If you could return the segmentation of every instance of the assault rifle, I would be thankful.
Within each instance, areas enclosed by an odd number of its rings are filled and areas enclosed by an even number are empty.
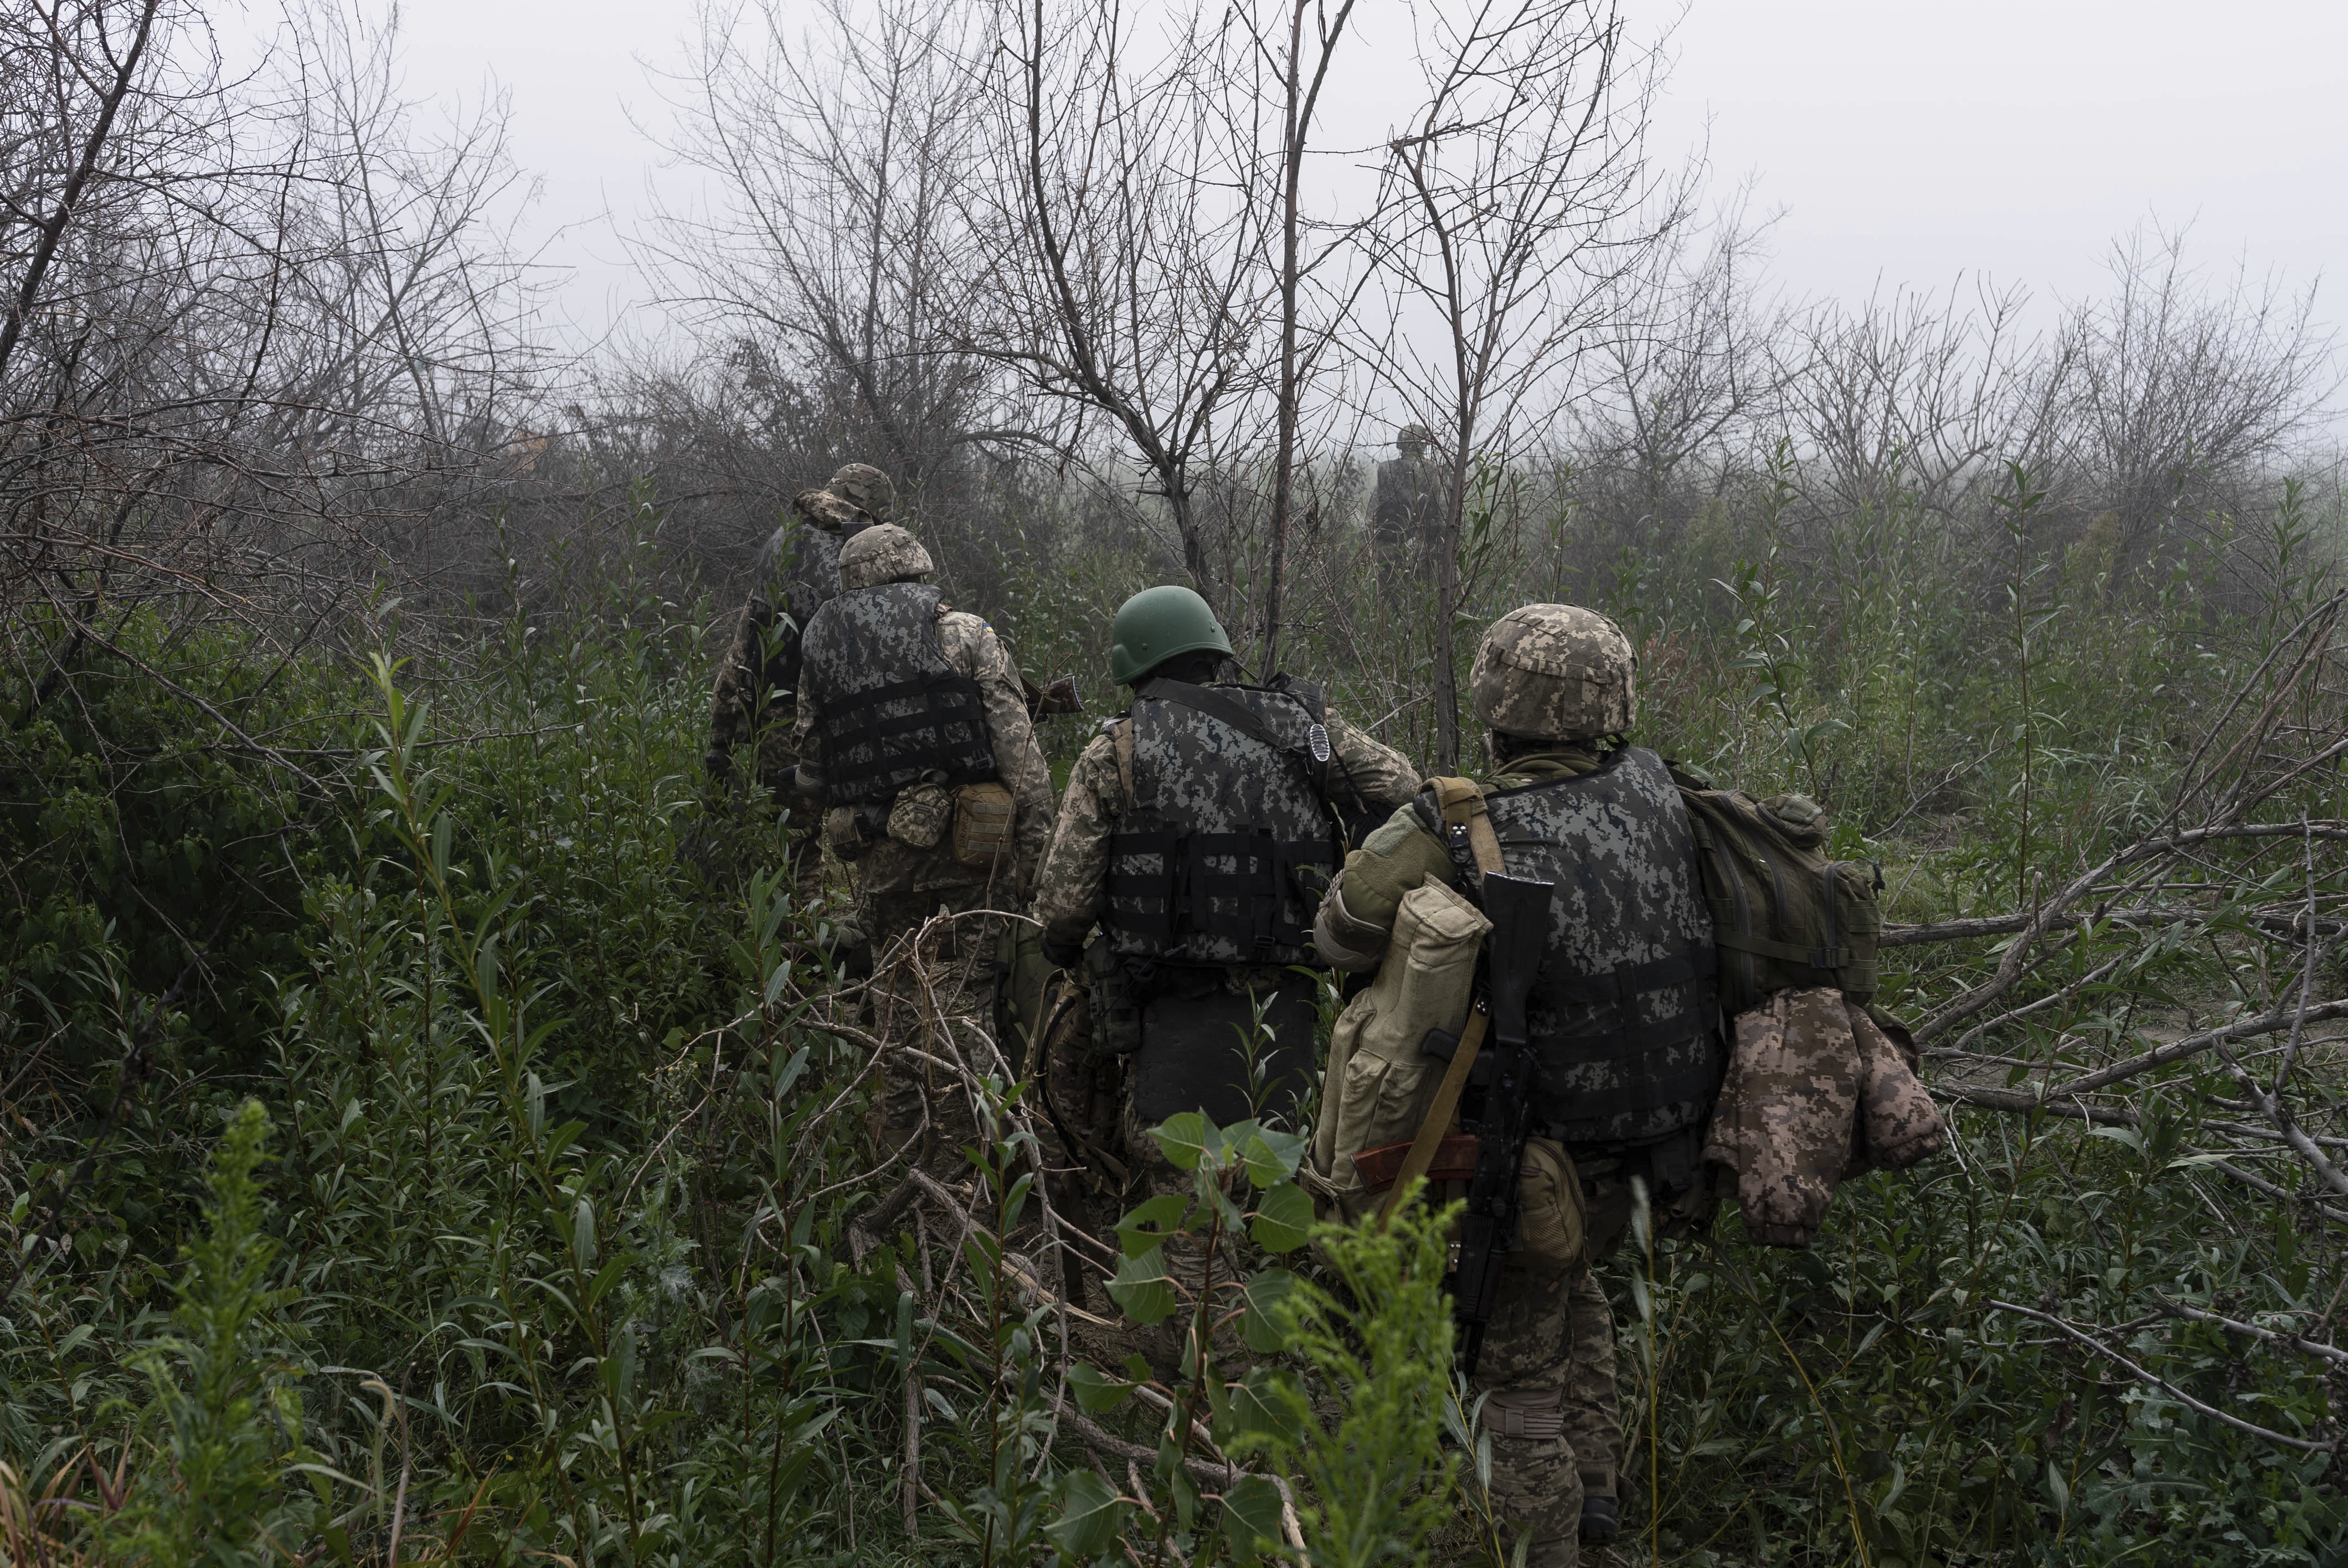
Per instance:
[[[1448,1281],[1461,1333],[1461,1368],[1472,1376],[1497,1299],[1503,1259],[1514,1245],[1519,1207],[1519,1175],[1530,1127],[1537,1067],[1528,1040],[1527,1003],[1547,944],[1554,885],[1493,873],[1482,876],[1480,903],[1492,926],[1486,947],[1491,1046],[1476,1056],[1468,1082],[1471,1096],[1462,1106],[1462,1124],[1476,1134],[1476,1161],[1457,1243],[1456,1263]]]

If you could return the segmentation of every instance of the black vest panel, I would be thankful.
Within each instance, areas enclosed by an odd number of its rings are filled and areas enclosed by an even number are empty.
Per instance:
[[[1282,677],[1265,687],[1149,682],[1138,691],[1128,721],[1133,727],[1133,794],[1109,842],[1109,866],[1102,923],[1118,955],[1133,959],[1191,965],[1281,965],[1317,961],[1308,938],[1320,892],[1339,865],[1342,849],[1322,796],[1329,746],[1319,688]]]
[[[1612,753],[1596,773],[1488,794],[1486,804],[1509,874],[1555,883],[1550,933],[1529,1007],[1529,1031],[1539,1063],[1535,1130],[1569,1145],[1626,1146],[1653,1142],[1700,1122],[1707,1113],[1725,1071],[1726,1057],[1719,1029],[1713,931],[1685,809],[1663,760],[1651,751],[1631,748]]]
[[[983,696],[976,683],[950,666],[937,641],[935,625],[941,595],[933,586],[900,581],[845,591],[822,605],[809,620],[802,641],[805,676],[816,710],[829,805],[880,805],[932,771],[953,784],[996,777]]]

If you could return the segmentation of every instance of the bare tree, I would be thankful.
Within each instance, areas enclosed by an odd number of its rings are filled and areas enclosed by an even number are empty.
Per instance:
[[[31,692],[28,714],[73,687],[84,651],[95,649],[171,682],[126,647],[122,630],[141,615],[232,615],[267,639],[278,601],[324,577],[345,588],[386,560],[411,567],[434,519],[478,497],[528,395],[530,292],[492,217],[512,182],[494,113],[432,142],[392,88],[391,35],[333,9],[295,9],[260,70],[230,81],[197,11],[138,0],[54,0],[0,18],[0,53],[7,58],[0,236],[9,307],[0,373],[0,587],[11,611],[7,652]],[[226,740],[255,746],[227,712],[213,712]]]
[[[1972,309],[1964,305],[1967,281],[1960,277],[1943,296],[1900,289],[1851,310],[1831,303],[1814,308],[1799,324],[1786,369],[1787,432],[1807,462],[1818,505],[1831,510],[1880,509],[1897,490],[1928,512],[1952,519],[1979,499],[1976,487],[1993,479],[2000,457],[2043,464],[2055,437],[2050,393],[2057,382],[2039,344],[2023,333],[2028,297],[2018,289],[1996,291],[1976,281]]]
[[[1787,306],[1758,298],[1766,225],[1749,222],[1739,200],[1705,227],[1688,224],[1664,237],[1649,266],[1627,281],[1624,300],[1595,331],[1586,374],[1587,394],[1575,407],[1570,455],[1580,461],[1586,487],[1614,506],[1613,530],[1626,544],[1635,530],[1657,523],[1681,495],[1719,496],[1735,472],[1736,460],[1777,426],[1785,387],[1784,343],[1791,323]]]
[[[1261,262],[1277,214],[1251,179],[1255,140],[1237,136],[1215,87],[1241,74],[1233,53],[1247,46],[1228,30],[1190,15],[1166,52],[1144,55],[1135,38],[1140,17],[1118,5],[1054,6],[1037,0],[999,12],[1003,39],[988,80],[994,178],[970,189],[972,224],[985,246],[978,285],[1001,309],[972,345],[1015,374],[1029,392],[1066,410],[1068,450],[1101,425],[1138,456],[1148,483],[1164,505],[1186,572],[1211,602],[1228,599],[1231,481],[1269,367],[1265,339],[1280,313]]]
[[[2185,261],[2184,234],[2157,231],[2149,238],[2140,231],[2116,242],[2110,261],[2114,292],[2069,305],[2060,333],[2054,387],[2071,424],[2066,453],[2103,505],[2119,513],[2121,559],[2140,559],[2167,519],[2231,501],[2212,481],[2241,475],[2283,454],[2292,439],[2311,430],[2340,381],[2332,335],[2313,317],[2314,290],[2288,293],[2272,279],[2256,282],[2240,272],[2222,293],[2208,293]]]
[[[991,368],[961,348],[983,303],[968,292],[968,239],[956,205],[977,151],[968,71],[970,10],[944,0],[890,0],[868,8],[826,0],[808,32],[778,0],[700,5],[691,71],[673,82],[681,126],[669,149],[684,164],[710,175],[715,200],[705,210],[664,203],[633,242],[675,314],[726,344],[746,384],[791,379],[818,399],[841,405],[907,493],[915,499],[965,444],[996,436]]]
[[[1315,332],[1305,333],[1303,292],[1311,276],[1340,251],[1334,242],[1308,254],[1303,186],[1308,150],[1322,92],[1355,0],[1340,0],[1333,14],[1325,0],[1286,0],[1284,36],[1251,26],[1258,57],[1276,73],[1282,115],[1277,146],[1280,197],[1275,282],[1279,333],[1273,388],[1275,433],[1260,667],[1269,673],[1277,664],[1298,465],[1297,442],[1307,384],[1344,324],[1350,321],[1350,299],[1324,314]]]
[[[1396,395],[1440,433],[1451,471],[1443,549],[1437,550],[1436,687],[1438,763],[1455,765],[1460,739],[1454,627],[1459,606],[1458,555],[1473,467],[1478,459],[1505,462],[1531,435],[1526,415],[1540,397],[1558,398],[1561,377],[1621,298],[1621,287],[1687,211],[1688,186],[1661,177],[1646,153],[1647,120],[1662,62],[1654,46],[1634,46],[1614,0],[1479,0],[1455,15],[1435,13],[1419,47],[1427,87],[1419,108],[1389,143],[1395,219],[1377,236],[1378,260],[1393,282],[1395,324],[1384,361]],[[1432,331],[1414,332],[1413,310],[1432,314]]]

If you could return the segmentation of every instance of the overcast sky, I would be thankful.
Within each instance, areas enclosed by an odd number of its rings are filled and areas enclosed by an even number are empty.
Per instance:
[[[1880,284],[1946,285],[1962,272],[2027,284],[2042,297],[2096,289],[2112,237],[2148,219],[2191,227],[2191,253],[2215,273],[2244,262],[2304,285],[2348,251],[2348,5],[2336,0],[1974,0],[1963,7],[1889,0],[1694,0],[1677,26],[1659,147],[1673,153],[1707,145],[1716,186],[1752,177],[1759,208],[1784,210],[1774,241],[1776,279],[1795,294],[1860,296]],[[666,117],[644,68],[681,62],[691,0],[401,0],[409,90],[476,103],[493,86],[510,93],[514,154],[543,184],[528,228],[569,279],[560,303],[582,328],[598,329],[639,296],[613,231],[637,222],[650,182],[664,179],[658,153],[630,120],[655,127]],[[2319,293],[2319,315],[2337,323],[2344,313],[2331,285]],[[1653,22],[1668,21],[1677,6],[1632,0]]]

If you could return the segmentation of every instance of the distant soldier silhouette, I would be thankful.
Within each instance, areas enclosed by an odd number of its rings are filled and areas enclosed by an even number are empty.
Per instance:
[[[1420,573],[1429,567],[1440,550],[1448,497],[1447,477],[1440,461],[1426,456],[1431,434],[1423,426],[1408,424],[1396,432],[1397,458],[1378,465],[1371,517],[1371,529],[1377,570],[1383,581],[1391,581],[1395,576]]]

